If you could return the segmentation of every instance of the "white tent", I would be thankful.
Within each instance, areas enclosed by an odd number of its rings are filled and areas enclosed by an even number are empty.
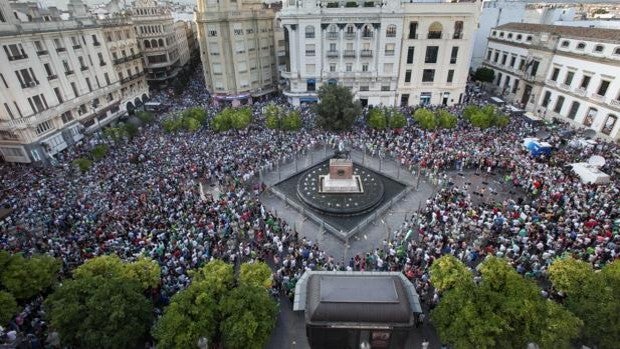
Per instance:
[[[595,166],[591,165],[587,163],[573,163],[571,165],[573,170],[581,179],[583,183],[601,184],[610,183],[610,176],[601,171]]]

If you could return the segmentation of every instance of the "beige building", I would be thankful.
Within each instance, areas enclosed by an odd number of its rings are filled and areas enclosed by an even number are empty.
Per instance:
[[[105,26],[95,20],[87,13],[86,8],[79,0],[71,0],[70,7],[73,11],[71,20],[61,20],[58,11],[39,11],[30,7],[29,13],[25,14],[11,7],[7,0],[0,0],[0,45],[4,48],[0,55],[0,129],[0,153],[6,162],[29,162],[44,161],[83,137],[83,132],[94,130],[126,113],[126,103],[121,90],[122,86],[104,35]]]
[[[274,43],[274,27],[275,9],[266,7],[262,1],[252,0],[199,0],[197,12],[195,13],[198,33],[198,37],[207,88],[216,101],[232,103],[234,105],[249,103],[254,98],[276,91],[277,82],[276,67],[276,57]]]
[[[181,62],[182,43],[178,41],[180,37],[180,31],[185,30],[175,23],[170,9],[167,5],[158,3],[154,0],[139,0],[134,2],[134,6],[132,10],[132,17],[139,45],[143,53],[144,64],[147,71],[146,79],[152,88],[161,88],[169,85],[179,73],[183,65]]]

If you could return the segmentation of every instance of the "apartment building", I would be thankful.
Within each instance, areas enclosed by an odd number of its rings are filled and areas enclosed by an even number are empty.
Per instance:
[[[251,103],[253,99],[277,91],[276,56],[275,51],[274,32],[275,8],[271,8],[260,0],[199,0],[197,10],[195,14],[201,56],[207,89],[218,103],[237,105]]]
[[[285,32],[288,47],[285,71],[280,74],[288,82],[283,93],[293,105],[316,101],[318,88],[323,84],[336,84],[348,86],[362,105],[385,105],[450,104],[457,103],[465,88],[471,52],[472,36],[480,6],[474,2],[453,3],[440,1],[432,3],[416,2],[402,3],[397,0],[375,1],[350,1],[324,0],[290,2],[279,14],[280,23]]]
[[[121,91],[122,85],[112,61],[112,57],[106,45],[103,26],[89,16],[80,0],[71,0],[71,6],[76,9],[70,20],[61,20],[58,11],[42,11],[43,17],[35,11],[25,14],[16,9],[6,0],[0,0],[0,44],[4,52],[0,52],[0,126],[0,153],[6,162],[27,162],[47,161],[50,157],[81,139],[84,132],[92,131],[124,114],[126,110]]]
[[[495,70],[495,80],[492,85],[496,92],[502,94],[506,100],[520,104],[527,110],[546,118],[557,118],[569,122],[574,125],[593,129],[603,138],[618,139],[620,135],[620,124],[617,120],[620,115],[620,64],[620,30],[616,29],[588,28],[520,23],[510,23],[492,29],[483,65]]]

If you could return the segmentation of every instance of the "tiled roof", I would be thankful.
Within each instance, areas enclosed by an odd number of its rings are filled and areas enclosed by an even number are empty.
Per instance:
[[[517,31],[531,33],[547,33],[556,34],[562,37],[584,38],[583,39],[614,41],[620,43],[620,29],[615,29],[597,28],[550,25],[512,22],[496,27],[495,30]]]

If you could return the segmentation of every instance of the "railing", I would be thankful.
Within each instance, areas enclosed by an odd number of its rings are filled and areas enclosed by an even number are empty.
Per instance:
[[[366,32],[362,33],[362,38],[365,39],[369,39],[373,38],[373,33],[371,32]]]
[[[347,39],[355,39],[356,37],[356,33],[354,32],[347,32],[344,35],[346,40]]]
[[[66,48],[62,47],[56,48],[56,51],[59,52],[65,52],[66,50]]]
[[[89,69],[87,66],[84,66],[80,67],[81,72],[82,71],[85,71]]]
[[[326,36],[328,40],[329,39],[338,39],[338,34],[340,33],[336,32],[327,32]]]
[[[21,55],[16,55],[10,56],[8,57],[9,61],[14,61],[24,59],[29,57],[25,54],[19,54]]]
[[[49,52],[46,50],[41,50],[36,52],[38,56],[47,55]]]
[[[65,75],[68,75],[66,76],[74,74],[74,71],[72,70],[67,70],[65,73]]]
[[[385,56],[394,56],[395,52],[395,50],[385,50]]]
[[[559,86],[558,87],[564,90],[568,91],[570,90],[570,86],[566,84],[562,83],[561,83],[557,85]]]
[[[574,91],[575,94],[580,96],[585,97],[587,93],[587,90],[583,88],[579,87],[581,88],[576,88]]]
[[[352,58],[356,57],[356,53],[355,50],[344,50],[343,53],[343,57],[354,57]]]
[[[329,50],[331,51],[327,51],[327,57],[338,57],[338,51],[336,50]]]
[[[557,84],[557,82],[553,80],[549,79],[548,78],[545,82],[547,85],[552,86],[556,86]]]
[[[50,75],[46,77],[48,78],[47,79],[50,81],[58,78],[58,76],[56,75]]]
[[[79,44],[71,46],[74,48],[72,49],[80,49],[82,46]]]
[[[372,57],[372,52],[374,51],[370,50],[361,50],[361,54],[360,52],[361,57]]]
[[[425,86],[431,86],[435,83],[433,82],[422,82],[422,85]]]
[[[461,33],[454,33],[453,35],[453,39],[461,39],[463,38],[463,34]]]
[[[429,39],[441,39],[442,35],[442,32],[440,31],[429,31],[427,37]]]
[[[409,33],[408,38],[409,39],[418,39],[418,34],[416,33]]]
[[[605,98],[605,97],[596,93],[592,93],[590,96],[590,98],[597,101],[604,102]]]

